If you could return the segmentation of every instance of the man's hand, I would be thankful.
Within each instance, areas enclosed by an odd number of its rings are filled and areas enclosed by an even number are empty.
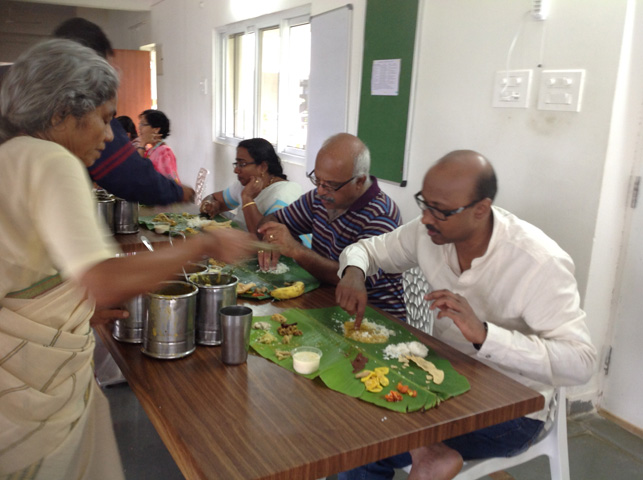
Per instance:
[[[260,225],[257,231],[262,237],[263,241],[270,243],[278,247],[280,254],[292,258],[296,255],[296,251],[300,248],[304,248],[291,234],[288,228],[279,222],[269,221]],[[275,259],[274,251],[272,256],[275,266],[277,262],[278,254],[276,259]]]
[[[360,328],[367,302],[367,293],[365,285],[365,274],[359,267],[349,266],[345,270],[342,278],[336,288],[336,302],[346,311],[351,315],[355,315],[355,322],[354,327],[356,330]]]
[[[181,185],[181,187],[183,191],[183,199],[182,199],[184,203],[194,203],[195,195],[195,190],[189,186]]]
[[[425,295],[424,299],[433,302],[430,307],[431,310],[440,309],[436,318],[448,317],[451,318],[467,340],[475,344],[480,344],[484,343],[487,334],[483,324],[476,315],[467,300],[463,297],[448,290],[438,290]]]
[[[257,254],[258,262],[259,266],[262,271],[269,271],[275,269],[281,256],[278,250],[259,250]]]
[[[126,310],[118,308],[97,308],[94,313],[90,320],[90,325],[93,327],[102,324],[106,324],[118,319],[125,319],[129,317],[129,312]]]

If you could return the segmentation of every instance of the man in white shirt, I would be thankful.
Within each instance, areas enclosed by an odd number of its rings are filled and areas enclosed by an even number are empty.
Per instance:
[[[414,195],[423,215],[389,233],[363,240],[346,248],[341,254],[338,275],[342,278],[335,292],[338,303],[361,323],[366,303],[363,279],[379,268],[388,273],[401,272],[418,265],[434,290],[424,297],[438,313],[433,332],[434,336],[543,394],[545,398],[545,409],[532,415],[448,440],[443,443],[422,447],[404,454],[340,474],[340,479],[392,479],[393,468],[413,461],[410,479],[451,479],[458,473],[464,460],[514,455],[525,449],[537,439],[550,412],[550,402],[555,386],[579,385],[588,381],[594,370],[596,351],[591,342],[574,275],[573,261],[556,243],[537,228],[492,204],[497,190],[495,171],[486,158],[474,151],[462,150],[448,153],[427,171],[421,191]]]

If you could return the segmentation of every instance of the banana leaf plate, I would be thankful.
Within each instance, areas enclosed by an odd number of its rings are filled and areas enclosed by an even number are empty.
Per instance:
[[[278,340],[270,344],[259,343],[259,339],[266,331],[258,329],[251,330],[250,345],[254,351],[284,368],[294,372],[292,358],[288,357],[280,360],[277,355],[277,351],[289,351],[296,347],[304,345],[318,347],[323,353],[318,371],[304,376],[311,379],[319,377],[323,383],[331,389],[376,405],[399,412],[410,412],[429,409],[450,398],[467,392],[470,388],[468,380],[453,369],[449,361],[438,356],[430,350],[425,359],[433,363],[445,373],[444,381],[439,385],[426,379],[426,372],[412,362],[406,367],[396,359],[385,359],[384,352],[386,345],[419,341],[411,332],[372,309],[368,307],[365,316],[370,322],[384,326],[392,332],[387,343],[379,344],[360,343],[346,338],[343,333],[343,323],[354,318],[339,307],[317,309],[289,309],[281,312],[290,323],[296,322],[303,335],[292,337],[289,344],[282,344],[277,329],[281,324],[267,317],[255,317],[252,324],[262,321],[270,324],[270,333]],[[379,393],[368,392],[361,380],[356,378],[352,362],[359,353],[369,359],[364,369],[371,370],[377,367],[389,367],[388,379],[390,384]],[[399,381],[417,392],[417,396],[402,395],[403,399],[398,402],[389,402],[384,397],[390,390],[395,390]]]
[[[313,276],[300,266],[292,259],[288,257],[281,257],[279,262],[284,264],[288,267],[288,271],[279,274],[275,273],[261,271],[256,258],[239,265],[228,265],[221,270],[225,273],[230,273],[238,278],[241,284],[256,283],[256,288],[247,293],[237,295],[243,298],[255,299],[258,300],[272,298],[269,292],[277,288],[283,287],[297,281],[301,281],[305,284],[304,293],[314,290],[320,286],[320,282]],[[264,287],[267,289],[266,293],[259,294],[255,291],[257,287]]]
[[[188,234],[193,233],[197,233],[201,230],[201,226],[190,227],[188,222],[191,220],[197,224],[199,220],[228,224],[233,227],[237,227],[236,222],[232,222],[220,215],[212,219],[207,219],[195,214],[183,213],[171,213],[160,213],[156,215],[144,216],[139,216],[139,224],[150,230],[157,232],[155,233],[172,235],[180,232]],[[165,231],[159,230],[159,227],[165,229],[169,224],[169,229]]]

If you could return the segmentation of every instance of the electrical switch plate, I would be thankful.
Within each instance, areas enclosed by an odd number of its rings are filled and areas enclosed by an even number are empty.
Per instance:
[[[585,70],[544,70],[541,74],[538,101],[538,109],[543,110],[566,111],[579,112],[581,108],[581,104],[584,85],[585,74]]]
[[[526,108],[528,107],[532,70],[504,70],[496,72],[492,103],[492,107],[509,108]]]

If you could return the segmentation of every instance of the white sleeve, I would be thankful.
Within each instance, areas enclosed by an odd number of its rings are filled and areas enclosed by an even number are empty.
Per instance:
[[[523,319],[533,333],[524,333],[516,329],[506,329],[493,324],[493,319],[489,318],[487,338],[478,352],[478,356],[498,364],[510,371],[545,384],[557,386],[581,385],[587,382],[594,372],[597,354],[592,342],[586,323],[586,314],[580,307],[580,300],[572,267],[564,259],[553,258],[547,262],[525,282],[529,287],[522,292],[517,289],[514,300],[524,305]]]
[[[80,160],[64,149],[56,148],[49,154],[40,159],[39,165],[29,183],[30,188],[28,206],[29,212],[54,264],[65,278],[72,277],[78,278],[92,266],[114,256],[119,250],[102,219],[99,219],[95,200],[92,195],[91,184],[86,169]]]
[[[343,272],[347,266],[355,266],[363,270],[367,277],[377,274],[380,268],[386,273],[400,273],[418,264],[417,249],[418,229],[422,229],[421,216],[412,221],[388,233],[363,239],[345,248],[339,258],[338,276],[341,278]]]

